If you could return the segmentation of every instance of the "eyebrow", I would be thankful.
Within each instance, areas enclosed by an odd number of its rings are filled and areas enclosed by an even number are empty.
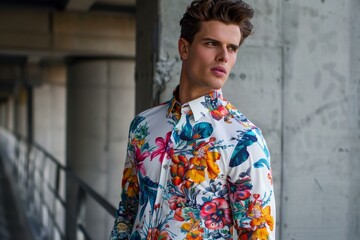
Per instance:
[[[212,38],[203,38],[202,41],[211,41],[216,43],[220,43],[221,42],[217,40]],[[234,48],[239,49],[240,45],[234,44],[228,44],[228,46]]]

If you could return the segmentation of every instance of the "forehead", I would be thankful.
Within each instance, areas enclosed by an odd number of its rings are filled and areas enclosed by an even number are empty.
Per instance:
[[[239,44],[241,39],[241,34],[239,26],[235,24],[227,24],[220,21],[215,21],[211,20],[213,21],[207,21],[201,22],[200,28],[198,33],[195,35],[195,39],[200,40],[207,38],[210,38],[221,42],[233,44]]]

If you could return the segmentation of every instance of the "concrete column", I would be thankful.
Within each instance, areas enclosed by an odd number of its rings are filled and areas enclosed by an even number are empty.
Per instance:
[[[40,145],[58,160],[62,165],[66,165],[65,156],[66,116],[66,65],[59,63],[57,64],[42,66],[39,70],[38,76],[39,74],[41,84],[35,88],[33,96],[34,110],[34,141]],[[55,217],[55,219],[63,234],[65,233],[65,210],[59,201],[54,199],[52,193],[45,191],[45,200],[51,211]],[[46,162],[45,168],[47,179],[54,187],[55,183],[55,165],[50,160]],[[61,171],[59,186],[60,197],[65,200],[65,190],[66,182],[65,173]],[[47,229],[50,238],[58,239],[59,232],[50,233],[50,230],[53,223],[43,218],[43,224]],[[53,229],[52,231],[57,231]]]
[[[67,106],[68,110],[67,135],[67,164],[71,170],[108,200],[115,206],[118,204],[122,174],[126,153],[127,138],[129,125],[134,116],[135,102],[134,61],[130,60],[91,60],[70,63],[68,70],[68,89]],[[87,226],[93,239],[107,239],[114,219],[95,204],[89,197],[86,206],[85,216],[83,224]],[[76,190],[68,181],[68,203],[73,204],[76,197]],[[74,226],[68,226],[69,231]]]
[[[25,87],[20,85],[18,90],[17,101],[17,107],[16,105],[17,111],[17,118],[14,120],[17,121],[17,126],[16,132],[22,136],[25,137],[27,137],[27,116],[28,118],[27,109],[27,92]]]
[[[136,56],[136,95],[139,96],[136,100],[136,113],[138,113],[153,106],[159,102],[159,93],[161,87],[159,84],[155,84],[154,79],[156,74],[155,65],[159,57],[159,45],[160,41],[159,36],[160,32],[158,0],[154,0],[150,1],[146,0],[137,0],[136,15],[136,50],[138,54]]]
[[[42,67],[42,72],[41,76],[42,80],[42,84],[34,89],[34,140],[43,147],[63,164],[66,164],[65,159],[66,113],[66,66],[61,64],[55,64],[57,65],[46,66]]]
[[[5,102],[1,102],[0,105],[0,125],[1,127],[5,127],[6,123],[7,113],[6,108],[6,104]]]
[[[6,127],[10,132],[14,131],[14,98],[15,97],[11,96],[8,98],[7,105],[7,113],[8,111],[6,122]]]

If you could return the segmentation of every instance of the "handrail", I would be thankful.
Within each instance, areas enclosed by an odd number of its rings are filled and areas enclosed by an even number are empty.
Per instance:
[[[98,205],[113,217],[117,209],[86,183],[82,180],[67,167],[63,165],[53,156],[38,143],[32,142],[18,134],[11,133],[3,129],[0,129],[0,153],[12,165],[14,176],[18,183],[19,187],[27,189],[24,199],[25,206],[27,206],[29,211],[34,211],[28,216],[37,219],[30,219],[35,226],[34,229],[39,229],[35,235],[38,235],[38,239],[54,239],[56,233],[60,239],[76,240],[78,234],[67,234],[62,226],[61,227],[56,219],[56,200],[60,203],[67,215],[71,216],[71,222],[75,224],[76,231],[81,232],[84,239],[90,240],[92,239],[86,227],[82,222],[81,217],[81,209],[84,205],[87,197],[91,197]],[[76,186],[77,196],[75,206],[75,211],[69,210],[69,205],[61,195],[60,189],[61,181],[64,185],[65,181],[69,181]],[[47,183],[45,173],[45,168],[48,167],[50,172],[49,161],[54,165],[54,175]],[[37,218],[44,215],[48,215],[50,228],[41,223]],[[15,146],[9,146],[10,137],[15,141]],[[65,179],[61,179],[61,171],[66,176]],[[52,198],[52,207],[47,200]],[[10,155],[15,155],[12,160]],[[65,226],[65,218],[62,225]],[[11,154],[12,150],[16,154]],[[48,193],[52,193],[50,197]]]

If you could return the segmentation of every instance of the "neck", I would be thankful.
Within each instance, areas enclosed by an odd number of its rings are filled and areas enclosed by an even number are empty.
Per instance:
[[[191,84],[192,81],[188,79],[183,78],[183,74],[181,74],[180,81],[178,96],[178,101],[182,104],[186,103],[192,100],[196,99],[200,97],[208,94],[215,90],[208,87],[200,86],[202,85]]]

